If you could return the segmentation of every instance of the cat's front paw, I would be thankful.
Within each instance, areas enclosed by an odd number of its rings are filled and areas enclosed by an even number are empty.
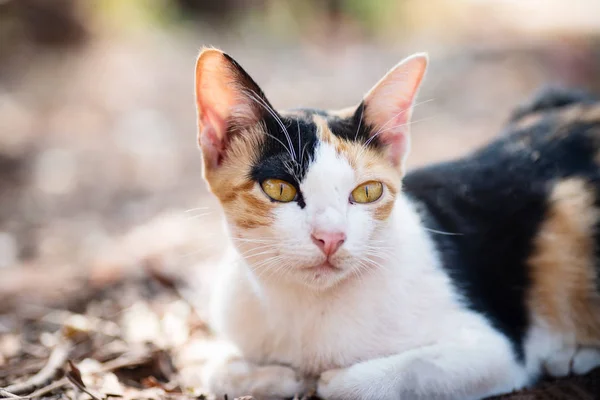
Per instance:
[[[206,387],[219,398],[226,395],[233,398],[250,395],[257,399],[279,399],[290,398],[303,393],[305,389],[304,380],[291,368],[279,365],[260,366],[238,359],[215,366],[205,375]]]
[[[317,393],[318,397],[326,400],[396,400],[400,398],[399,391],[391,390],[391,385],[382,384],[381,379],[377,379],[377,370],[370,368],[365,364],[356,364],[346,368],[328,370],[322,373],[317,384]]]
[[[334,369],[328,370],[322,373],[317,383],[317,395],[321,398],[326,400],[345,399],[352,399],[351,387],[348,381],[348,369],[344,368],[339,369]]]

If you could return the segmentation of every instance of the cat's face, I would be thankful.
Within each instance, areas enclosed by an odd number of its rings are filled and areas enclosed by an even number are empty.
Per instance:
[[[385,226],[393,211],[409,146],[408,130],[414,98],[425,71],[427,60],[423,55],[413,56],[394,68],[365,97],[359,106],[336,112],[315,110],[275,111],[259,88],[234,60],[218,50],[208,49],[199,54],[196,73],[196,89],[199,125],[199,140],[204,160],[204,176],[211,190],[221,202],[235,246],[257,277],[264,279],[289,279],[316,288],[327,288],[348,277],[376,267],[377,261],[389,251],[384,244]]]

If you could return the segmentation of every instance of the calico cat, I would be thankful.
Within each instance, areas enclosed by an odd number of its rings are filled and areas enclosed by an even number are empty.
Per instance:
[[[600,103],[578,95],[551,92],[516,113],[505,134],[495,142],[459,160],[430,166],[406,174],[405,161],[410,149],[410,115],[428,63],[427,55],[417,54],[399,63],[368,92],[359,105],[335,112],[309,109],[276,112],[256,83],[230,56],[216,49],[203,49],[196,65],[196,102],[205,181],[222,205],[232,245],[214,293],[211,322],[220,336],[234,345],[236,353],[212,363],[205,376],[207,387],[218,395],[284,398],[313,389],[323,399],[478,399],[528,386],[544,375],[584,374],[600,364],[600,237],[597,229],[600,219]]]

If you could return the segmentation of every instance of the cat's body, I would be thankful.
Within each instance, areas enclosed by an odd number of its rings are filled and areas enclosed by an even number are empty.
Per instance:
[[[400,185],[409,146],[408,126],[413,100],[424,71],[425,59],[417,56],[396,67],[369,93],[357,108],[335,113],[307,110],[275,114],[257,86],[229,56],[209,49],[200,56],[197,69],[197,96],[206,181],[223,205],[233,245],[216,290],[211,319],[215,329],[238,348],[239,356],[211,366],[206,383],[218,394],[284,397],[308,390],[314,377],[317,393],[324,398],[359,399],[476,399],[518,388],[534,382],[546,370],[552,374],[584,373],[600,363],[600,300],[596,226],[600,218],[597,150],[600,146],[600,104],[566,101],[559,107],[535,106],[521,112],[508,129],[514,132],[462,160],[437,165],[407,174]]]
[[[431,233],[442,260],[442,266],[462,292],[470,308],[482,314],[511,341],[513,349],[532,377],[543,371],[555,376],[586,372],[600,361],[600,247],[600,124],[600,102],[581,96],[564,105],[559,100],[569,92],[543,92],[534,101],[529,112],[519,116],[508,125],[505,136],[462,159],[417,170],[404,177],[404,189],[421,207],[424,225],[451,235]]]

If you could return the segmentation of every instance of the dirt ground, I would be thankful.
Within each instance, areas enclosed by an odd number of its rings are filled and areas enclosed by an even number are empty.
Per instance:
[[[420,32],[385,40],[366,39],[350,30],[331,32],[326,39],[265,37],[250,27],[239,27],[234,31],[198,24],[166,29],[154,26],[125,30],[93,26],[87,39],[68,48],[12,46],[10,53],[0,54],[0,389],[0,397],[19,398],[145,399],[198,398],[208,395],[198,383],[202,364],[223,345],[210,336],[203,305],[209,297],[214,266],[227,243],[218,206],[202,183],[199,152],[196,145],[193,94],[193,65],[201,45],[216,45],[235,57],[263,88],[276,109],[303,106],[336,108],[358,103],[362,95],[392,66],[413,51],[429,50],[432,64],[414,114],[412,167],[460,156],[498,135],[511,110],[548,82],[600,89],[600,47],[597,33],[523,36],[477,30],[454,36]],[[586,377],[545,384],[510,399],[600,399],[600,371]]]

